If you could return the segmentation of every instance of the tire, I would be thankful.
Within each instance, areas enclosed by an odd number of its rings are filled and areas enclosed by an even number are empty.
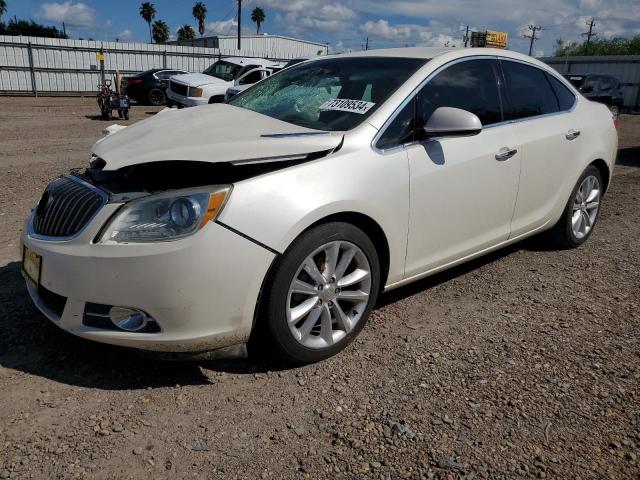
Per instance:
[[[553,243],[557,246],[564,249],[575,248],[583,244],[591,235],[595,227],[600,210],[603,192],[603,182],[599,169],[590,164],[584,171],[578,180],[570,196],[560,219],[550,232]],[[592,198],[589,202],[583,200],[585,190],[582,190],[588,179],[595,179],[597,182],[596,188],[598,192],[596,197]],[[589,228],[583,232],[575,231],[573,219],[576,214],[579,218],[580,225],[585,225],[589,224]],[[595,204],[596,201],[595,213],[585,207]],[[592,195],[593,191],[587,193],[588,197]]]
[[[260,317],[256,326],[258,349],[265,352],[265,339],[270,352],[274,352],[286,361],[296,364],[308,364],[323,360],[336,354],[345,348],[363,329],[375,304],[380,285],[380,267],[377,252],[372,242],[362,230],[348,223],[334,222],[315,227],[300,235],[276,262],[267,278]],[[317,269],[312,276],[306,272],[310,261],[315,263]],[[331,248],[337,261],[328,261],[326,252]],[[298,315],[301,311],[306,309],[305,305],[313,305],[308,314]],[[298,289],[301,284],[305,293],[291,292],[294,288]],[[314,280],[319,273],[324,285]],[[363,278],[349,285],[345,284],[359,277]],[[368,277],[362,276],[368,267]],[[362,292],[369,293],[365,300]],[[294,279],[300,282],[293,286]]]
[[[161,89],[155,88],[149,91],[148,95],[148,99],[149,103],[153,106],[163,106],[166,100],[164,92]]]
[[[617,105],[612,105],[609,107],[613,118],[616,120],[619,119],[620,111],[620,107]]]
[[[225,98],[224,95],[216,95],[211,97],[210,98],[208,103],[210,104],[219,103],[224,103]]]

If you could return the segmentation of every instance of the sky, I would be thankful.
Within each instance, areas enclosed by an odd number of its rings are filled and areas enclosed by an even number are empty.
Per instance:
[[[595,19],[596,38],[627,37],[640,33],[640,0],[335,0],[243,0],[242,21],[243,34],[255,33],[256,26],[249,19],[254,6],[262,6],[267,18],[261,28],[262,32],[296,37],[328,44],[331,51],[361,50],[368,36],[369,48],[413,46],[461,46],[464,30],[468,24],[471,30],[483,31],[488,28],[509,33],[509,49],[528,53],[529,40],[523,37],[529,24],[543,26],[532,51],[537,56],[552,54],[556,39],[580,41],[590,19]],[[92,38],[98,40],[149,41],[148,27],[139,15],[140,0],[7,0],[8,9],[4,20],[14,16],[60,27],[65,22],[67,32],[73,38]],[[206,22],[207,35],[235,34],[237,26],[237,0],[203,0],[208,10]],[[167,22],[174,36],[181,25],[190,24],[197,30],[197,24],[191,13],[195,0],[151,0],[157,11],[157,18]]]

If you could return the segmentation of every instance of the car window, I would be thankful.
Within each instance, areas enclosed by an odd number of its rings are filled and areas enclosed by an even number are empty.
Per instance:
[[[604,91],[609,91],[615,88],[616,83],[617,83],[615,79],[613,77],[607,76],[602,76],[601,78],[600,85],[600,89]]]
[[[235,78],[242,67],[236,64],[222,60],[216,62],[202,72],[205,74],[213,76],[229,82]]]
[[[415,99],[412,99],[400,112],[385,130],[378,140],[375,145],[377,149],[386,149],[412,142],[414,140],[415,122]]]
[[[255,70],[248,73],[244,77],[239,80],[239,84],[243,85],[256,83],[262,79],[262,71],[260,70]]]
[[[594,91],[598,91],[600,88],[600,76],[596,75],[590,75],[585,78],[584,84],[582,85],[582,89],[587,93]]]
[[[422,89],[418,94],[417,101],[417,126],[424,125],[436,109],[440,107],[451,107],[463,109],[473,113],[478,116],[483,125],[489,125],[503,121],[499,93],[493,66],[495,61],[478,59],[460,62],[449,67],[434,76]]]
[[[521,119],[550,113],[559,112],[558,102],[544,71],[535,67],[512,61],[501,61],[505,79],[505,86],[509,103],[509,107],[507,111],[507,119]]]
[[[552,75],[546,74],[557,98],[561,111],[570,110],[573,106],[575,102],[575,97],[573,93],[559,80]]]
[[[350,130],[367,118],[401,85],[420,67],[425,63],[427,59],[386,57],[344,57],[323,59],[293,66],[267,78],[229,101],[230,105],[255,111],[289,123],[309,128],[331,131]]]

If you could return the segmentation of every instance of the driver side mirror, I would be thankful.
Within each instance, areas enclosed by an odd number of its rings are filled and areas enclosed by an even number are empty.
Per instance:
[[[428,137],[461,136],[470,136],[479,134],[483,128],[480,119],[474,114],[466,110],[450,107],[440,107],[435,110],[427,121],[423,128],[424,131]]]

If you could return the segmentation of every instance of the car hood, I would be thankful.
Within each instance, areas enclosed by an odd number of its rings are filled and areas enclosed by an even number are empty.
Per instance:
[[[220,83],[230,83],[223,80],[219,78],[209,75],[201,73],[190,73],[188,74],[184,74],[172,76],[170,80],[187,85],[197,87],[197,86]]]
[[[260,163],[304,159],[308,154],[332,150],[341,143],[343,136],[342,132],[327,132],[301,127],[248,110],[226,104],[214,104],[185,109],[163,112],[119,131],[97,142],[92,149],[93,154],[101,158],[106,162],[103,170],[115,170],[128,166],[144,163],[162,161],[200,161],[213,163],[226,162],[237,164]]]

